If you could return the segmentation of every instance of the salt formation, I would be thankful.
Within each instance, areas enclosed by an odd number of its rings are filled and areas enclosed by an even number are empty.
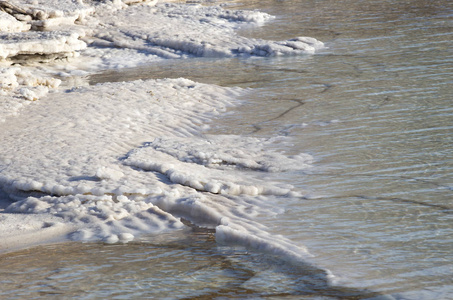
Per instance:
[[[10,14],[1,11],[0,18],[0,59],[22,55],[29,55],[33,54],[44,55],[58,54],[60,56],[74,56],[75,52],[85,48],[86,44],[79,39],[84,35],[84,30],[66,28],[59,30],[64,25],[73,25],[77,21],[81,22],[87,15],[94,12],[94,8],[89,6],[84,5],[81,1],[76,2],[67,0],[65,1],[32,1],[15,0],[11,1],[0,1],[0,7]],[[48,31],[36,31],[31,29],[45,29]]]
[[[274,186],[268,182],[264,185],[258,182],[254,184],[252,179],[247,180],[248,184],[244,184],[242,178],[238,179],[237,175],[241,170],[270,171],[280,172],[289,169],[305,169],[310,167],[311,155],[302,155],[291,157],[264,150],[269,141],[253,138],[242,138],[235,136],[215,136],[207,138],[159,138],[143,147],[129,153],[125,163],[145,170],[158,172],[168,177],[171,182],[191,187],[197,190],[216,194],[233,195],[245,194],[250,195],[297,195],[290,190]],[[224,148],[226,143],[234,147]]]
[[[270,41],[241,37],[235,32],[240,26],[259,25],[274,17],[264,13],[227,10],[218,6],[182,5],[133,0],[119,1],[73,1],[15,0],[0,1],[0,5],[10,16],[0,15],[0,57],[3,61],[0,70],[0,119],[2,128],[0,135],[0,192],[15,202],[1,205],[3,220],[18,221],[13,216],[18,213],[40,216],[32,228],[41,227],[55,234],[68,234],[72,239],[85,241],[100,240],[110,243],[127,242],[144,233],[158,233],[186,228],[181,219],[215,229],[218,243],[237,244],[301,260],[310,256],[304,247],[294,245],[284,237],[270,235],[264,226],[252,220],[258,215],[277,215],[280,209],[265,203],[274,197],[303,197],[302,191],[272,181],[271,174],[310,168],[312,158],[305,154],[290,156],[270,150],[273,141],[235,136],[207,136],[203,134],[208,122],[235,103],[244,90],[197,83],[183,78],[111,83],[92,86],[79,86],[66,79],[66,90],[62,89],[56,75],[88,74],[105,69],[139,65],[152,61],[168,59],[189,59],[193,57],[239,57],[311,54],[323,47],[323,43],[309,37],[298,37],[284,41]],[[18,65],[17,56],[43,55],[67,59],[39,65]],[[19,109],[37,98],[41,101],[31,109]]]
[[[125,242],[142,233],[153,233],[184,228],[181,217],[196,224],[221,229],[220,241],[231,242],[247,245],[259,245],[271,252],[286,253],[288,248],[294,257],[309,255],[303,250],[283,238],[270,237],[262,226],[251,221],[251,217],[261,214],[275,214],[275,209],[268,211],[265,205],[258,205],[260,195],[301,197],[301,193],[288,186],[281,186],[268,180],[263,181],[262,173],[283,172],[291,163],[293,168],[304,169],[310,167],[310,156],[305,155],[290,157],[266,149],[268,141],[231,136],[204,137],[199,126],[232,105],[243,90],[196,83],[185,79],[166,79],[120,83],[108,83],[96,86],[75,88],[69,91],[51,94],[34,109],[21,112],[21,118],[13,118],[4,124],[5,131],[0,132],[0,139],[9,147],[0,149],[0,186],[16,201],[6,208],[7,213],[22,213],[60,217],[62,223],[74,229],[71,238],[77,240],[102,240],[106,242]]]
[[[69,31],[46,31],[42,32],[32,31],[27,32],[15,33],[0,33],[0,58],[4,59],[8,57],[12,57],[18,55],[29,55],[36,54],[43,55],[60,54],[64,56],[74,55],[74,52],[85,48],[86,44],[80,40],[81,35],[77,32]]]
[[[32,69],[25,67],[9,67],[7,68],[0,68],[0,123],[5,121],[5,119],[9,116],[17,115],[24,106],[47,95],[51,91],[57,89],[61,82],[61,80],[50,77],[43,74],[41,75],[36,74],[36,72],[32,73]]]
[[[193,56],[212,57],[228,57],[250,55],[261,56],[294,55],[312,53],[325,46],[314,38],[300,37],[284,41],[269,41],[245,38],[236,34],[234,30],[245,24],[261,24],[273,17],[262,12],[233,11],[225,10],[217,6],[206,7],[199,5],[184,6],[166,3],[153,6],[136,6],[106,14],[101,12],[97,14],[103,25],[102,30],[94,31],[93,45],[108,47],[118,47],[124,49],[132,49],[165,58],[184,58]],[[129,21],[133,18],[141,20],[140,24]]]
[[[177,159],[182,162],[199,164],[207,167],[219,169],[246,169],[270,172],[281,172],[281,171],[305,169],[310,167],[313,159],[310,155],[306,154],[291,156],[287,156],[277,152],[266,151],[266,147],[269,147],[273,143],[277,143],[281,140],[277,138],[267,140],[258,138],[246,137],[241,137],[226,135],[218,135],[201,138],[159,138],[133,153],[137,156],[137,152],[145,152],[149,149],[167,154]],[[223,146],[225,142],[236,146],[233,148],[226,148]],[[247,149],[247,152],[242,151],[239,149]]]
[[[183,5],[153,1],[108,1],[104,2],[60,1],[37,1],[15,0],[11,2],[0,1],[0,5],[11,15],[0,15],[0,43],[0,58],[5,59],[9,57],[34,54],[43,55],[74,56],[89,46],[83,53],[81,65],[89,63],[83,67],[94,70],[99,68],[122,67],[131,67],[161,58],[186,58],[195,56],[208,57],[260,56],[293,55],[312,53],[324,46],[322,42],[306,37],[298,37],[284,41],[268,41],[241,37],[234,31],[241,26],[249,24],[259,25],[273,18],[268,14],[256,11],[227,10],[217,6]],[[46,29],[46,32],[27,31],[30,26],[34,29]]]
[[[26,31],[30,29],[31,25],[19,21],[11,15],[7,13],[0,10],[0,32],[15,32]]]
[[[94,8],[84,4],[82,0],[75,1],[67,0],[19,0],[11,0],[7,1],[0,1],[0,7],[3,7],[18,19],[24,19],[34,27],[43,28],[47,29],[61,25],[69,25],[74,24],[75,21],[82,21],[88,15],[94,12]]]

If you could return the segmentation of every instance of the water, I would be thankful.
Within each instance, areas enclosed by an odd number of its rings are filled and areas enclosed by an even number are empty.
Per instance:
[[[194,232],[161,237],[146,237],[140,242],[125,245],[73,244],[46,246],[2,256],[1,290],[7,295],[55,297],[81,295],[85,298],[125,298],[127,294],[139,297],[172,298],[259,297],[278,299],[333,299],[356,293],[360,299],[374,295],[367,292],[350,292],[345,287],[364,288],[401,299],[451,299],[453,294],[453,204],[453,154],[451,150],[453,135],[453,108],[451,104],[453,69],[452,41],[453,37],[453,5],[446,1],[268,1],[229,2],[233,7],[251,9],[258,8],[278,17],[261,28],[242,28],[242,35],[278,40],[304,35],[326,42],[328,48],[316,56],[248,59],[169,61],[162,64],[114,73],[110,72],[91,77],[91,82],[126,80],[138,78],[185,77],[202,82],[255,88],[253,94],[247,95],[242,107],[233,110],[212,126],[211,133],[228,133],[262,137],[287,136],[292,139],[293,147],[280,149],[290,154],[302,152],[312,154],[316,160],[312,169],[304,172],[288,172],[278,180],[293,184],[307,192],[306,200],[270,198],[269,202],[285,211],[277,217],[257,216],[259,222],[267,225],[272,233],[285,235],[296,242],[307,246],[318,264],[329,269],[338,277],[343,290],[318,289],[304,282],[303,271],[283,265],[274,258],[243,250],[218,247],[212,238],[212,232]]]

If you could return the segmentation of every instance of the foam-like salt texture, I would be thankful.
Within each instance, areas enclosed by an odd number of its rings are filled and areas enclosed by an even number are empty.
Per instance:
[[[167,79],[118,83],[109,83],[95,86],[76,88],[70,91],[51,94],[32,110],[23,111],[20,118],[7,119],[0,137],[6,147],[0,148],[0,184],[10,197],[18,200],[5,209],[8,213],[48,214],[61,219],[61,223],[77,228],[70,236],[75,240],[102,240],[106,242],[126,242],[140,234],[180,229],[184,227],[179,218],[183,217],[195,223],[214,228],[219,225],[233,226],[233,232],[219,226],[219,240],[236,243],[273,252],[290,243],[281,237],[271,237],[266,232],[266,228],[251,219],[258,214],[275,213],[260,205],[259,194],[297,196],[297,191],[268,182],[262,182],[259,175],[264,172],[283,172],[290,164],[299,164],[298,168],[309,168],[310,156],[289,157],[266,149],[266,141],[232,136],[203,137],[203,125],[234,102],[243,90],[196,83],[185,79]],[[163,168],[168,167],[172,172],[146,167],[153,163]],[[303,256],[307,255],[306,250],[293,245]],[[243,235],[253,236],[253,243]],[[237,235],[239,227],[243,234]]]
[[[245,38],[236,34],[234,30],[246,23],[261,24],[273,17],[261,12],[236,11],[226,10],[217,6],[211,6],[207,7],[199,5],[184,6],[166,3],[153,6],[136,6],[114,12],[114,17],[110,14],[98,14],[103,25],[102,30],[94,34],[99,40],[94,42],[104,46],[128,48],[147,52],[151,55],[167,58],[181,58],[193,56],[214,57],[229,57],[241,55],[273,56],[278,55],[288,55],[312,53],[323,47],[323,43],[313,38],[300,37],[285,41],[269,41]],[[139,24],[130,20],[134,19],[142,20]],[[118,26],[124,30],[117,30]]]
[[[37,100],[43,97],[53,90],[57,89],[62,80],[47,76],[44,74],[40,74],[31,68],[27,67],[13,67],[11,66],[7,68],[0,68],[0,123],[4,122],[7,117],[17,115],[23,107],[29,104],[33,101]]]
[[[177,80],[140,81],[118,84],[109,84],[75,89],[69,92],[52,94],[32,111],[23,112],[20,118],[10,119],[3,124],[2,137],[3,144],[9,146],[1,148],[0,161],[1,169],[0,182],[13,198],[16,191],[29,191],[58,196],[82,195],[82,199],[92,195],[103,200],[106,195],[117,196],[125,195],[162,196],[168,188],[166,183],[161,182],[155,174],[139,172],[123,164],[119,158],[126,155],[131,149],[139,147],[142,143],[163,135],[173,135],[186,136],[196,133],[199,125],[206,122],[210,116],[216,115],[226,107],[239,90],[203,85],[184,79]],[[13,205],[18,211],[30,213],[41,211],[45,204],[39,204],[44,200],[31,198]]]
[[[237,100],[244,90],[197,83],[186,79],[166,79],[103,84],[94,86],[75,86],[67,90],[60,89],[55,79],[30,73],[27,66],[9,67],[0,70],[2,105],[6,108],[0,133],[0,188],[15,202],[4,209],[3,216],[21,215],[36,216],[36,228],[45,228],[49,238],[54,234],[68,234],[74,240],[101,240],[108,243],[127,242],[142,234],[184,229],[180,218],[184,218],[199,226],[215,228],[218,242],[239,245],[297,260],[304,260],[310,256],[307,250],[281,236],[270,236],[267,228],[253,220],[258,215],[276,215],[282,210],[266,203],[272,197],[301,197],[303,193],[288,185],[282,186],[267,179],[265,174],[310,168],[311,156],[304,154],[290,156],[271,150],[272,141],[236,136],[207,136],[203,134],[209,122]],[[71,22],[71,30],[37,31],[2,33],[0,41],[0,58],[6,58],[18,55],[63,53],[67,56],[80,50],[81,56],[70,61],[66,67],[72,72],[95,71],[105,68],[118,68],[166,58],[261,56],[311,54],[324,46],[314,38],[298,37],[285,41],[268,41],[241,37],[234,32],[240,25],[259,25],[273,17],[261,12],[229,11],[217,6],[183,5],[149,2],[145,5],[129,5],[119,1],[86,4],[73,2],[68,10],[57,8],[57,0],[42,2],[42,10],[24,5],[25,1],[15,0],[13,4],[27,10],[34,18],[29,22],[34,26],[61,26]],[[27,99],[40,101],[32,109],[22,110],[16,104]]]
[[[265,150],[266,140],[254,138],[243,138],[236,136],[210,136],[212,137],[176,138],[159,138],[141,148],[130,152],[124,163],[144,170],[158,172],[167,176],[171,182],[192,187],[196,190],[219,194],[237,195],[241,194],[254,195],[294,195],[291,190],[275,186],[268,182],[264,184],[260,182],[254,183],[251,177],[244,185],[243,179],[237,176],[242,171],[284,171],[288,169],[304,169],[310,167],[311,156],[305,154],[292,157],[288,157],[280,153]],[[225,149],[225,144],[231,145]]]
[[[155,5],[135,5],[124,8],[109,6],[102,9],[98,7],[96,14],[85,26],[91,28],[85,40],[90,46],[83,52],[79,62],[86,68],[110,68],[131,67],[161,59],[175,59],[197,57],[271,56],[311,54],[324,47],[323,43],[313,38],[305,37],[297,37],[284,41],[271,41],[241,37],[234,31],[241,26],[260,25],[273,18],[268,14],[256,11],[227,10],[217,6],[185,5],[169,3],[159,3]]]

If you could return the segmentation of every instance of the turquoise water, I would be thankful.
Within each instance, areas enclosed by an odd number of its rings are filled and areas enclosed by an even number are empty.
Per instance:
[[[387,295],[400,299],[451,299],[453,294],[453,151],[453,87],[453,5],[448,1],[300,1],[267,1],[225,1],[234,8],[257,9],[276,15],[276,19],[259,28],[243,28],[240,34],[267,39],[282,40],[296,36],[312,36],[326,43],[328,48],[313,56],[246,59],[198,59],[166,62],[162,64],[93,76],[91,82],[126,80],[139,78],[184,77],[206,83],[253,88],[254,92],[244,97],[243,105],[212,124],[211,133],[266,137],[285,136],[293,142],[290,148],[275,144],[275,148],[290,154],[309,153],[316,159],[312,169],[302,172],[288,172],[274,180],[289,183],[307,192],[305,199],[268,198],[268,202],[281,212],[276,216],[257,216],[259,222],[267,225],[272,233],[281,234],[308,248],[319,266],[330,269],[337,277],[339,287],[333,288],[315,284],[313,273],[283,263],[279,259],[240,249],[220,247],[215,243],[212,231],[202,230],[151,237],[126,245],[83,244],[72,243],[40,247],[2,256],[1,289],[6,298],[49,297],[60,298],[78,295],[85,299],[106,298],[207,299],[220,298],[321,299],[363,299]]]

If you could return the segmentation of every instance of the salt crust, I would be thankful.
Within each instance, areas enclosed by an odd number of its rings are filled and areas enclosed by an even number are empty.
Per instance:
[[[0,10],[0,32],[15,32],[26,31],[30,29],[31,25],[24,22],[21,22],[9,14]]]
[[[88,240],[93,239],[115,240],[115,235],[153,232],[182,227],[182,223],[168,213],[162,212],[149,201],[132,201],[127,198],[142,197],[153,199],[164,197],[179,199],[177,195],[195,193],[171,187],[157,179],[155,174],[138,172],[128,166],[124,166],[118,158],[128,153],[132,145],[138,146],[144,141],[166,134],[189,135],[198,131],[197,127],[211,116],[224,109],[230,100],[229,96],[237,95],[239,90],[200,85],[188,80],[180,79],[103,85],[76,89],[64,94],[52,94],[32,111],[24,111],[21,118],[15,118],[4,124],[5,130],[0,133],[7,148],[1,148],[0,161],[1,168],[0,183],[12,197],[21,198],[21,191],[38,191],[52,196],[39,198],[31,197],[17,202],[10,206],[6,211],[38,214],[43,213],[55,214],[75,224],[85,224],[78,232],[73,234],[74,239]],[[117,226],[104,223],[124,220]],[[35,139],[43,133],[50,138]]]
[[[40,105],[31,110],[24,111],[21,118],[12,119],[5,123],[5,131],[0,132],[0,138],[9,148],[0,148],[0,184],[15,202],[5,209],[7,213],[48,214],[60,218],[62,224],[78,228],[69,235],[74,240],[102,240],[106,242],[126,242],[138,235],[185,228],[179,218],[183,217],[197,224],[219,229],[219,242],[234,243],[257,248],[294,259],[306,259],[310,254],[302,247],[296,246],[282,237],[271,237],[263,226],[251,220],[258,214],[275,214],[275,208],[270,209],[260,203],[260,188],[266,186],[261,194],[288,195],[293,197],[301,195],[287,186],[281,187],[268,181],[262,183],[261,174],[270,170],[281,172],[279,161],[298,163],[302,169],[309,166],[310,156],[288,157],[265,149],[267,141],[230,136],[202,137],[200,126],[232,104],[243,90],[196,83],[185,79],[168,79],[106,84],[77,88],[63,94],[55,93],[40,101]],[[144,171],[150,159],[162,164],[160,153],[181,180],[175,180],[174,175],[167,172]],[[190,180],[212,183],[203,189],[208,193],[200,193]],[[213,190],[219,181],[225,192]],[[247,186],[236,189],[240,182],[248,182]],[[268,162],[263,165],[260,161],[264,156]],[[255,157],[261,147],[264,153]],[[236,160],[234,153],[243,153]]]
[[[34,26],[48,29],[57,26],[74,24],[75,21],[83,21],[86,16],[94,12],[94,8],[84,4],[82,0],[72,1],[74,0],[9,0],[9,3],[24,11],[34,19],[30,23]]]
[[[35,69],[23,67],[10,67],[8,68],[0,68],[0,123],[4,122],[7,117],[17,115],[22,108],[30,103],[43,97],[49,93],[49,91],[55,90],[61,84],[61,80],[49,77],[44,74],[38,75]]]
[[[51,31],[47,32],[27,31],[29,32],[13,33],[0,33],[0,58],[4,58],[19,55],[25,55],[36,54],[45,55],[59,53],[71,53],[78,50],[84,49],[87,45],[79,39],[81,33],[73,31]]]
[[[75,240],[102,240],[108,243],[126,242],[143,233],[152,233],[185,228],[179,219],[183,217],[199,225],[216,228],[216,237],[219,243],[236,244],[302,261],[310,255],[305,248],[293,244],[283,237],[268,234],[266,227],[251,220],[258,214],[274,215],[279,213],[273,205],[267,206],[264,195],[302,197],[301,192],[264,180],[262,173],[283,171],[310,167],[310,157],[306,155],[290,157],[264,149],[267,141],[228,136],[208,137],[201,135],[206,123],[234,102],[241,90],[200,84],[184,79],[107,83],[93,87],[82,87],[50,94],[32,110],[21,111],[21,118],[11,118],[3,123],[0,138],[7,147],[0,149],[0,186],[15,202],[4,210],[11,214],[28,214],[59,221],[37,221],[35,227],[52,228],[53,236],[71,231],[70,237]],[[50,54],[66,46],[58,43],[63,39],[68,47],[61,51],[69,53],[83,49],[84,45],[79,38],[88,33],[92,36],[84,39],[91,46],[81,54],[85,60],[96,46],[108,63],[112,47],[123,49],[161,58],[185,58],[195,56],[219,57],[288,55],[313,53],[324,45],[315,39],[302,37],[279,42],[242,38],[233,31],[244,23],[258,25],[272,17],[261,12],[227,11],[218,7],[186,6],[167,4],[128,7],[119,0],[98,5],[95,16],[86,16],[93,11],[89,9],[78,15],[65,10],[35,10],[33,26],[55,26],[75,22],[76,15],[81,30],[48,32],[37,38],[35,45],[50,39],[55,43],[47,46]],[[23,42],[13,34],[5,35],[1,57],[31,53],[32,46],[25,46],[35,33],[28,32]],[[23,69],[3,69],[2,88],[10,99],[13,92],[33,98],[26,90],[21,90],[19,77]],[[55,23],[43,21],[62,17]],[[45,46],[33,53],[44,53]],[[55,7],[56,0],[45,4]],[[36,231],[38,236],[49,229]],[[26,2],[15,0],[17,6]],[[8,49],[8,39],[14,41]]]
[[[7,2],[7,7],[11,15],[1,12],[0,17],[0,59],[20,55],[26,55],[33,54],[46,55],[59,53],[65,56],[74,56],[75,52],[85,48],[86,44],[79,39],[84,35],[84,30],[80,29],[73,29],[57,30],[65,25],[73,25],[77,21],[82,22],[86,16],[94,12],[94,7],[85,5],[82,1],[60,0],[13,0]],[[27,31],[31,28],[39,28],[48,30],[55,29],[52,31]],[[16,19],[24,19],[22,23]]]
[[[93,40],[91,44],[107,47],[115,47],[133,49],[164,58],[184,58],[194,56],[211,57],[258,56],[296,55],[313,53],[325,45],[313,38],[300,37],[284,41],[269,41],[245,38],[236,34],[234,30],[245,24],[252,24],[259,25],[272,18],[270,15],[260,12],[235,11],[227,10],[217,6],[211,6],[207,7],[199,5],[184,6],[166,3],[153,6],[134,6],[129,8],[108,13],[99,12],[97,16],[102,24],[101,31],[94,30],[93,36],[98,40]],[[139,24],[131,21],[131,19],[140,20]]]

